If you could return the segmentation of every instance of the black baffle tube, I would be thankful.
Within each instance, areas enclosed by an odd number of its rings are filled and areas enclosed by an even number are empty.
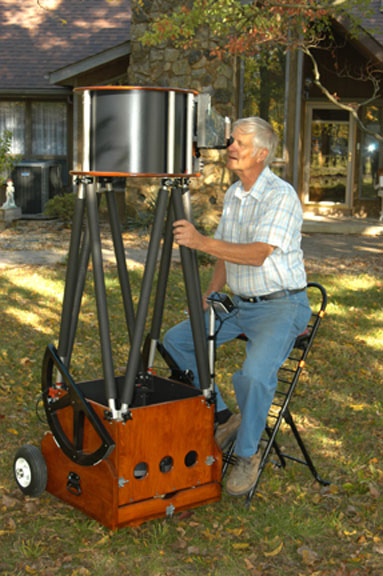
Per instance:
[[[72,319],[73,304],[77,285],[77,278],[79,262],[79,253],[81,240],[82,226],[84,217],[85,199],[84,183],[80,183],[78,189],[72,222],[72,227],[65,284],[60,330],[59,335],[58,354],[65,366],[67,366],[67,360],[69,352],[69,344]]]
[[[130,342],[132,342],[133,338],[135,322],[135,316],[130,283],[126,263],[124,248],[121,233],[121,229],[118,215],[115,191],[107,189],[106,196],[109,213],[110,223],[118,271],[125,314]]]
[[[162,322],[167,284],[171,262],[173,241],[173,232],[172,227],[174,218],[173,217],[173,212],[172,203],[169,202],[163,243],[157,285],[153,315],[150,335],[152,340],[157,340],[159,339]]]
[[[121,397],[122,410],[131,405],[134,393],[136,378],[140,360],[141,345],[144,332],[153,280],[158,257],[159,250],[167,204],[168,196],[168,188],[164,184],[160,189],[158,194],[155,217],[153,224],[142,283],[140,299],[137,310],[134,337],[133,336]]]
[[[94,281],[99,324],[101,349],[104,374],[104,381],[106,398],[115,400],[117,396],[116,383],[114,377],[114,373],[108,313],[103,265],[97,200],[96,184],[94,181],[92,184],[88,184],[86,193],[88,216],[88,222],[90,234]]]
[[[188,304],[190,315],[190,319],[194,344],[200,384],[202,390],[209,389],[210,385],[209,362],[208,357],[207,340],[204,316],[202,305],[202,297],[196,255],[195,251],[180,245],[181,261],[182,265]],[[172,193],[172,198],[176,220],[185,219],[185,212],[180,190],[175,189]]]
[[[87,226],[83,234],[82,244],[79,261],[75,294],[73,300],[71,313],[72,317],[69,334],[68,341],[67,359],[66,366],[69,370],[70,367],[71,357],[73,349],[75,336],[77,328],[80,311],[82,296],[83,295],[87,272],[89,264],[90,254],[90,247],[89,230]]]

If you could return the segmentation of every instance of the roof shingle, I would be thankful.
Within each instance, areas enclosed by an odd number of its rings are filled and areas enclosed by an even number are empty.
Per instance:
[[[130,10],[130,0],[0,0],[0,92],[19,90],[23,91],[53,89],[48,79],[48,73],[104,51],[129,40]]]

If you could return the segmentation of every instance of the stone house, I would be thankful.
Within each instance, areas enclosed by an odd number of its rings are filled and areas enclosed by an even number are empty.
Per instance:
[[[209,39],[201,34],[201,48],[182,53],[167,44],[151,48],[143,47],[139,40],[147,26],[149,15],[170,10],[175,0],[145,0],[140,11],[131,13],[129,0],[94,0],[90,3],[83,0],[16,0],[0,0],[2,22],[0,66],[3,73],[0,85],[0,131],[10,129],[14,135],[13,150],[25,160],[53,160],[61,163],[64,183],[70,184],[69,169],[81,167],[81,113],[79,100],[72,91],[77,86],[122,84],[184,88],[210,93],[213,105],[219,113],[234,119],[245,113],[263,113],[256,100],[260,99],[259,70],[249,75],[243,63],[229,59],[219,61],[209,54]],[[313,84],[311,64],[300,55],[290,55],[276,73],[270,69],[267,82],[276,92],[268,94],[270,121],[280,126],[281,144],[275,168],[295,186],[306,211],[342,213],[377,216],[381,207],[377,192],[377,177],[383,166],[382,148],[377,139],[361,131],[351,114],[330,103]],[[383,70],[383,6],[381,0],[371,0],[374,17],[362,21],[362,27],[357,37],[350,36],[347,19],[334,23],[334,36],[340,39],[336,65],[329,50],[318,50],[316,56],[324,83],[329,89],[349,102],[366,100],[371,93],[370,82],[355,79],[352,74],[339,75],[339,64],[345,73],[351,63],[367,70],[370,63]],[[199,205],[211,215],[219,206],[230,179],[224,167],[224,152],[212,151],[206,154],[203,177],[192,182],[192,189],[201,190]],[[383,98],[361,108],[360,113],[370,127],[382,133]],[[157,182],[128,179],[127,198],[133,206],[155,186]],[[367,31],[372,23],[374,32]],[[252,87],[250,77],[256,78]]]

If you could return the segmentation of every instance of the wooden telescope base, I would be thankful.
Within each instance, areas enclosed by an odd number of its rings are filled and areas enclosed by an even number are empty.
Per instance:
[[[214,405],[208,403],[203,395],[193,389],[192,397],[185,397],[185,386],[172,381],[171,386],[176,392],[174,400],[162,399],[155,404],[131,408],[132,419],[125,423],[115,421],[105,422],[104,414],[106,407],[88,398],[90,403],[115,443],[115,447],[109,456],[92,466],[81,466],[68,457],[57,444],[52,433],[48,431],[42,440],[42,451],[47,467],[48,478],[47,491],[111,529],[127,526],[134,526],[151,519],[170,516],[177,512],[220,500],[221,494],[222,454],[214,439]],[[84,450],[92,451],[100,443],[94,431],[85,420],[84,429]],[[69,435],[74,422],[72,410],[69,405],[60,415],[60,423],[64,431]],[[178,384],[182,390],[181,398],[176,399]]]

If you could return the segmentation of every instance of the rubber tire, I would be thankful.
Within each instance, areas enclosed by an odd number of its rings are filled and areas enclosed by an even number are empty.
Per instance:
[[[40,497],[45,490],[47,483],[47,466],[41,451],[39,448],[33,445],[24,445],[16,453],[13,464],[13,471],[16,482],[21,491],[26,495],[34,497]]]

